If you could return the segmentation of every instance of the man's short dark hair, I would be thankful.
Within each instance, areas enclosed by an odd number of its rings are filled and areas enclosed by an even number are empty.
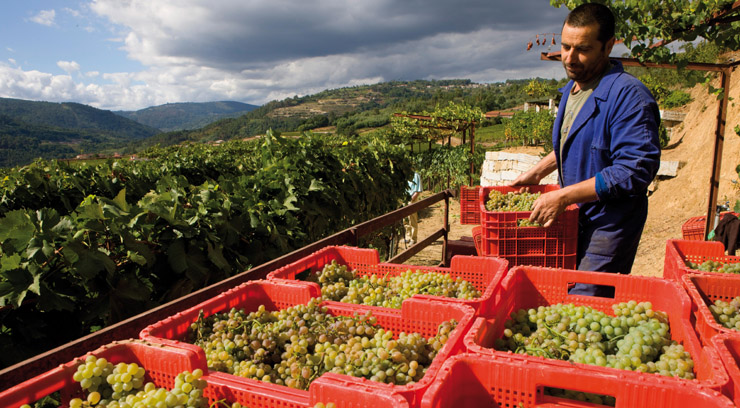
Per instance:
[[[565,23],[572,27],[583,27],[594,24],[599,24],[598,39],[603,45],[615,35],[615,19],[613,14],[607,6],[597,3],[586,3],[575,8],[570,12],[566,18]]]

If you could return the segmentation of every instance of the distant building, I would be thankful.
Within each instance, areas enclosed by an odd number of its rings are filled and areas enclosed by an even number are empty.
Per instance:
[[[535,109],[536,113],[543,109],[547,109],[549,111],[554,115],[557,115],[558,105],[557,107],[558,102],[552,98],[547,99],[535,100],[528,101],[524,103],[523,111],[527,111],[530,109]]]

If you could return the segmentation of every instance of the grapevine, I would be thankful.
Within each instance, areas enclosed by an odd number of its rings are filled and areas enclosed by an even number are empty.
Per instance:
[[[441,323],[435,336],[426,338],[417,333],[401,333],[397,336],[377,325],[377,320],[370,311],[363,315],[347,316],[333,316],[321,303],[321,298],[313,298],[308,303],[276,311],[269,311],[262,305],[255,311],[249,313],[235,309],[205,317],[201,316],[190,327],[191,342],[204,349],[210,369],[298,389],[306,390],[312,381],[327,372],[340,373],[386,383],[403,385],[413,383],[421,379],[434,358],[444,345],[456,324],[454,320]]]
[[[510,319],[505,322],[504,337],[496,341],[495,349],[580,363],[693,379],[693,360],[683,347],[671,339],[667,315],[662,312],[653,310],[650,302],[632,301],[613,305],[614,317],[586,306],[575,306],[571,304],[558,304],[513,312]]]
[[[687,261],[684,263],[691,269],[701,271],[723,273],[736,274],[740,273],[740,262],[728,263],[724,263],[720,261],[711,260],[707,260],[699,264],[693,262]]]
[[[374,274],[367,276],[358,276],[357,271],[353,270],[332,260],[318,273],[317,280],[321,287],[322,295],[326,299],[348,303],[370,305],[400,309],[404,300],[416,294],[424,294],[463,299],[472,299],[480,297],[480,292],[469,282],[461,278],[453,278],[448,274],[435,272],[407,271],[397,276],[389,277],[385,276],[381,277]]]

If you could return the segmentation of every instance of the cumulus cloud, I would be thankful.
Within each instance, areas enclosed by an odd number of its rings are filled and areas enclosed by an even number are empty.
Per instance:
[[[129,58],[141,62],[146,68],[140,72],[89,72],[74,76],[82,70],[75,61],[60,61],[56,64],[68,75],[55,75],[0,65],[0,95],[33,99],[55,95],[54,100],[73,100],[106,109],[137,109],[169,102],[235,100],[258,104],[291,96],[311,94],[325,89],[396,80],[466,78],[479,82],[494,82],[520,78],[565,76],[559,63],[540,61],[538,48],[527,53],[526,44],[536,33],[559,32],[567,10],[554,8],[542,0],[520,0],[516,2],[496,2],[488,0],[427,0],[423,4],[401,0],[352,1],[338,0],[319,0],[312,2],[292,0],[238,0],[161,2],[146,0],[91,0],[83,9],[106,21],[97,27],[111,27],[108,39],[118,43]],[[65,9],[70,15],[79,16],[73,10]]]
[[[43,25],[48,26],[53,26],[56,14],[55,9],[49,10],[42,10],[34,16],[30,18],[30,21]]]
[[[514,3],[485,0],[469,0],[454,2],[447,0],[429,0],[422,3],[393,0],[350,2],[342,0],[323,0],[315,2],[288,0],[258,0],[254,1],[226,0],[206,4],[198,0],[183,0],[175,4],[137,0],[122,2],[115,0],[95,0],[91,9],[129,30],[124,46],[132,57],[146,64],[176,64],[184,62],[204,64],[226,70],[239,70],[262,67],[289,60],[366,52],[382,53],[388,46],[425,39],[448,33],[468,34],[483,29],[514,30],[531,34],[547,25],[557,27],[562,21],[563,12],[537,0],[519,1]],[[499,39],[489,38],[493,43]]]
[[[69,74],[72,74],[79,71],[80,70],[80,66],[77,62],[73,61],[57,61],[57,66]]]

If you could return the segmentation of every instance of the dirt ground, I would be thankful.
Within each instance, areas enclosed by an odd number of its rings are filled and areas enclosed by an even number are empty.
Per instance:
[[[631,274],[645,276],[662,276],[666,241],[673,238],[682,238],[681,227],[689,218],[706,214],[708,202],[719,102],[714,95],[708,95],[706,87],[698,85],[691,91],[693,102],[677,110],[687,114],[683,123],[674,128],[669,147],[662,152],[662,161],[679,161],[679,169],[676,177],[659,179],[649,197],[649,214]],[[732,77],[730,92],[731,101],[729,105],[724,140],[719,185],[718,204],[729,200],[731,207],[740,196],[740,190],[737,183],[738,175],[735,169],[740,163],[740,138],[733,129],[740,123],[740,105],[732,101],[740,101],[740,76],[736,73]],[[440,228],[443,218],[443,201],[419,213],[419,239],[428,236],[430,232]],[[471,236],[472,225],[460,225],[459,199],[451,199],[449,214],[450,230],[448,239],[459,239],[465,236]],[[405,262],[414,265],[435,265],[441,262],[441,252],[442,242],[439,240]],[[540,150],[517,148],[509,151],[537,154]],[[713,86],[720,86],[717,79]],[[424,192],[422,198],[431,193]]]

